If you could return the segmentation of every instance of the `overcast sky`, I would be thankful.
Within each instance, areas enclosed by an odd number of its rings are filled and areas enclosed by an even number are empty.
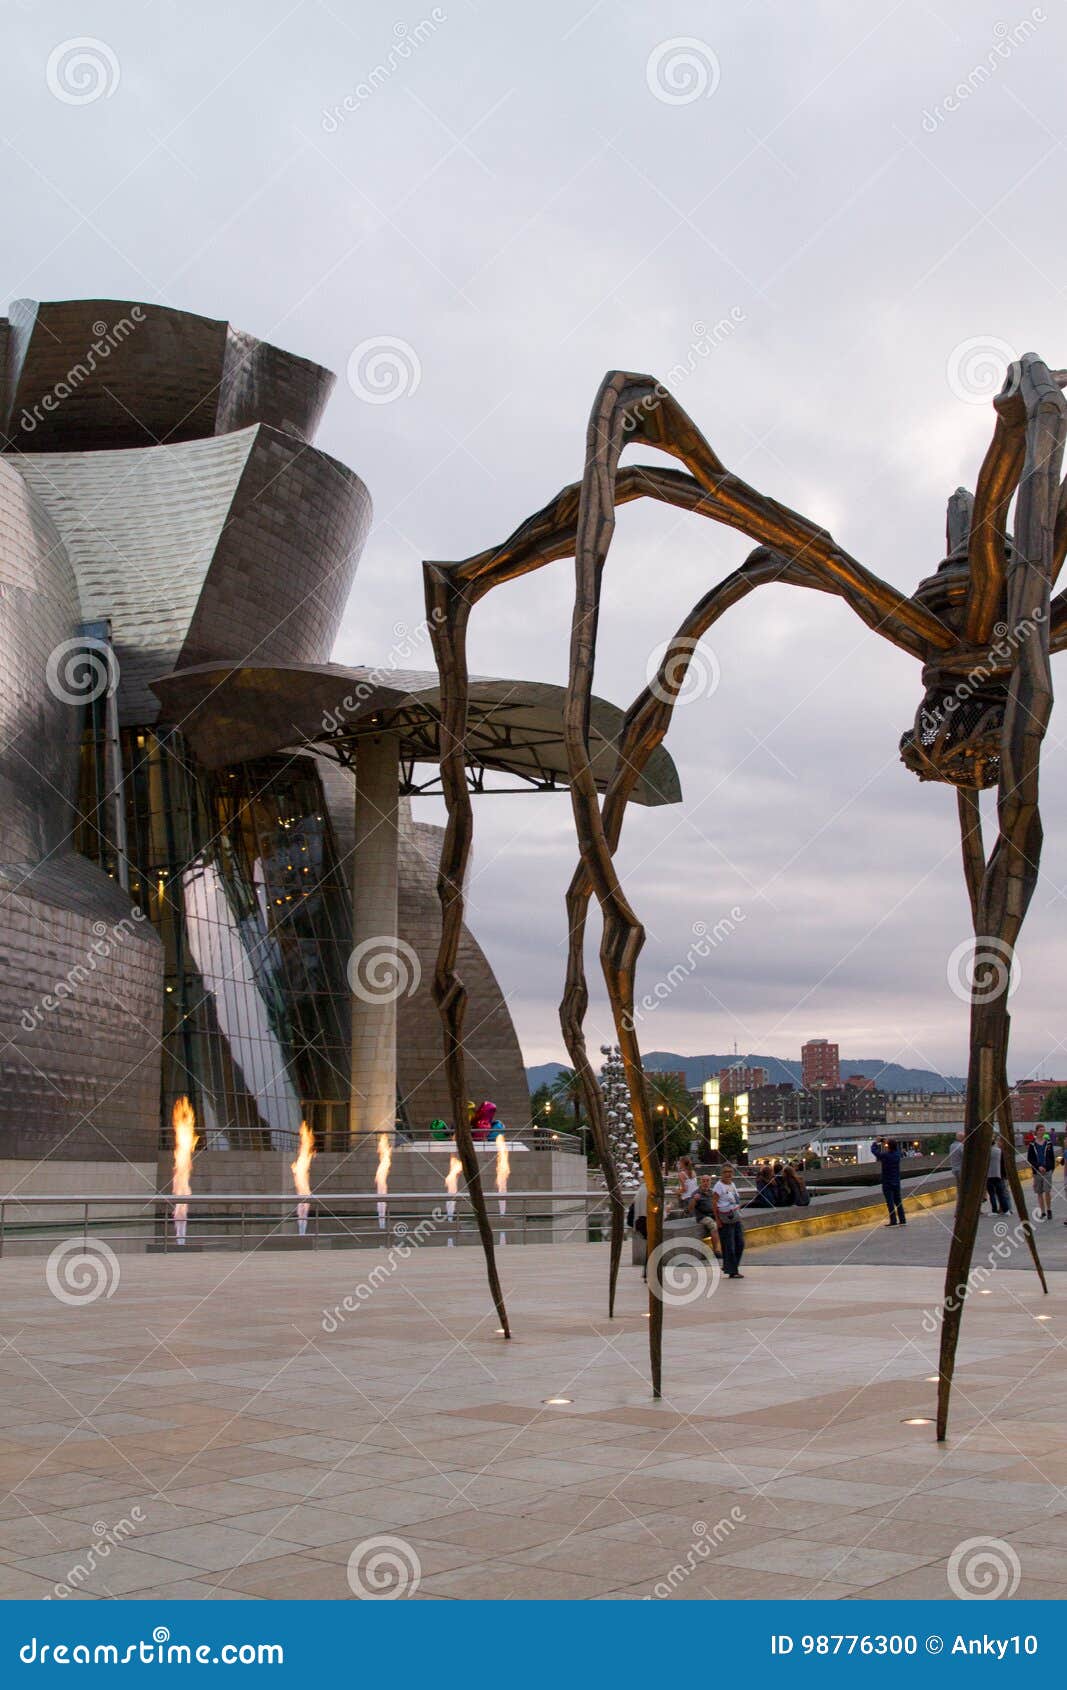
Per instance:
[[[1027,349],[1065,365],[1063,8],[952,0],[937,4],[679,3],[363,5],[288,0],[5,7],[5,297],[146,299],[223,318],[341,373],[318,443],[354,467],[371,487],[377,516],[335,656],[376,662],[421,615],[420,560],[460,558],[497,541],[580,472],[587,414],[603,372],[616,366],[663,376],[723,458],[750,482],[830,527],[841,545],[907,592],[943,558],[945,496],[975,480],[1006,359]],[[970,934],[951,791],[917,783],[895,751],[921,696],[918,668],[829,597],[763,589],[716,626],[698,668],[703,692],[678,710],[669,742],[686,794],[680,807],[631,811],[620,861],[647,932],[642,991],[682,964],[682,979],[642,1026],[645,1048],[796,1053],[807,1036],[837,1038],[844,1053],[962,1071],[967,1010],[948,982],[951,955]],[[570,805],[563,796],[489,797],[478,805],[471,920],[507,992],[528,1061],[563,1055],[556,1019],[565,930],[562,896],[575,859]],[[643,685],[650,655],[698,596],[745,556],[750,543],[705,521],[646,504],[622,511],[606,575],[597,691],[623,704]],[[1067,927],[1067,726],[1058,712],[1045,748],[1043,875],[1023,935],[1013,1012],[1013,1075],[1067,1072],[1063,945]],[[564,681],[573,569],[564,561],[493,595],[472,618],[472,665],[483,672]],[[693,926],[733,928],[690,968]],[[401,342],[377,365],[356,348]],[[603,994],[596,995],[593,1033],[606,1032]]]

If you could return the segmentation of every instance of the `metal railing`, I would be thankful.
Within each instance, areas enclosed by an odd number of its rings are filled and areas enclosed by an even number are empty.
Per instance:
[[[194,1254],[207,1249],[251,1250],[258,1249],[382,1248],[404,1244],[468,1245],[480,1238],[467,1194],[396,1192],[384,1197],[365,1192],[314,1194],[307,1202],[306,1230],[300,1231],[298,1205],[304,1201],[294,1194],[209,1193],[183,1198],[172,1193],[0,1196],[0,1253],[41,1253],[59,1240],[101,1241],[110,1248],[152,1253]],[[607,1237],[609,1208],[606,1191],[485,1192],[493,1232],[507,1243],[597,1241]],[[185,1244],[179,1241],[173,1211],[180,1204],[186,1205]]]
[[[228,1128],[203,1128],[200,1133],[200,1150],[295,1155],[299,1147],[299,1134],[288,1129]],[[529,1127],[509,1130],[505,1134],[509,1148],[524,1147],[529,1150],[552,1150],[575,1155],[583,1155],[583,1143],[578,1135],[554,1128]],[[427,1132],[401,1130],[388,1133],[393,1149],[414,1148],[432,1151],[455,1150],[455,1138],[434,1138]],[[345,1127],[315,1131],[316,1153],[344,1154],[360,1146]],[[168,1131],[160,1137],[159,1150],[170,1152],[173,1138]],[[490,1139],[476,1144],[476,1150],[493,1150],[497,1140]],[[379,1134],[366,1134],[367,1144],[375,1144]]]

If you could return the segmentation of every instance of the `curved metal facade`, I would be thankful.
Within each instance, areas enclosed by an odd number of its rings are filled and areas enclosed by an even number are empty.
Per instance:
[[[335,381],[332,372],[213,319],[142,302],[85,300],[43,303],[20,299],[10,306],[2,421],[8,451],[44,452],[136,447],[206,438],[263,422],[305,442],[312,439]]]
[[[19,301],[0,325],[0,664],[0,1156],[153,1159],[174,1095],[188,1090],[214,1143],[269,1144],[296,1128],[302,1114],[334,1130],[346,1120],[351,896],[344,859],[351,846],[351,777],[336,769],[328,809],[316,757],[281,755],[254,764],[238,742],[227,769],[205,770],[175,728],[162,729],[150,680],[202,663],[326,664],[340,624],[370,521],[370,496],[357,475],[309,444],[334,379],[328,371],[214,320],[127,301]],[[399,864],[401,932],[423,960],[423,985],[400,1013],[400,1081],[414,1125],[446,1112],[438,1020],[429,989],[437,923],[431,840],[405,818]],[[471,1053],[507,1120],[526,1117],[523,1060],[502,996],[482,953],[468,935],[462,953],[473,991]]]
[[[113,881],[71,847],[81,709],[76,696],[63,696],[76,679],[55,655],[68,649],[78,627],[79,609],[73,570],[55,529],[11,466],[0,460],[0,657],[5,682],[0,690],[0,1156],[139,1159],[152,1153],[158,1105],[158,1043],[162,1004],[162,949],[156,935]]]
[[[250,654],[313,662],[327,659],[349,596],[370,521],[370,496],[358,476],[323,453],[266,427],[258,426],[220,437],[124,451],[24,454],[12,460],[51,516],[72,559],[85,618],[109,620],[120,669],[119,712],[123,724],[154,723],[160,712],[148,680],[195,662],[238,659]]]

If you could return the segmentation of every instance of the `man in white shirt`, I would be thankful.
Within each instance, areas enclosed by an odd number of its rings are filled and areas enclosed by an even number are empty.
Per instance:
[[[744,1232],[740,1217],[741,1201],[737,1187],[733,1182],[734,1171],[731,1165],[727,1164],[722,1167],[719,1180],[713,1188],[712,1197],[722,1250],[724,1275],[732,1279],[742,1278],[740,1263],[744,1250]]]

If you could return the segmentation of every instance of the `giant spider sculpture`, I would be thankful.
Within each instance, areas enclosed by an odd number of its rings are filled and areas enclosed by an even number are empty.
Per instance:
[[[1015,1163],[1007,1084],[1008,984],[1015,944],[1038,877],[1042,833],[1038,808],[1039,758],[1052,706],[1049,653],[1067,644],[1067,594],[1050,595],[1067,550],[1067,489],[1059,485],[1067,424],[1066,377],[1029,353],[1012,366],[995,406],[996,427],[972,496],[961,488],[948,500],[947,557],[909,598],[876,576],[805,518],[753,489],[729,471],[672,396],[652,377],[616,372],[605,377],[591,412],[582,482],[568,487],[499,546],[459,562],[424,564],[426,601],[442,686],[441,775],[449,815],[438,880],[443,920],[434,989],[444,1029],[446,1067],[460,1148],[486,1251],[491,1288],[503,1331],[510,1334],[467,1119],[463,1024],[466,995],[456,967],[473,822],[463,755],[468,683],[466,635],[471,608],[491,589],[563,556],[575,557],[576,581],[564,733],[580,859],[568,892],[569,954],[560,1025],[579,1076],[611,1198],[610,1315],[623,1236],[623,1210],[602,1101],[585,1045],[584,937],[590,897],[595,894],[604,916],[600,957],[629,1088],[648,1201],[650,1353],[653,1394],[662,1392],[662,1175],[634,1020],[634,977],[644,933],[616,875],[614,861],[629,797],[667,731],[695,644],[727,608],[764,583],[777,582],[838,594],[870,628],[923,663],[924,699],[900,746],[902,760],[918,777],[955,786],[965,875],[974,932],[964,1159],[947,1266],[941,1328],[937,1436],[944,1439],[956,1349],[991,1145],[998,1134],[1017,1208],[1042,1285],[1046,1289]],[[745,563],[698,601],[668,644],[659,671],[626,713],[614,769],[601,806],[590,763],[589,721],[602,575],[614,528],[616,506],[646,496],[729,525],[760,543]],[[684,471],[647,464],[620,468],[622,449],[639,439],[681,461]],[[997,787],[998,835],[988,858],[983,847],[979,792]]]

